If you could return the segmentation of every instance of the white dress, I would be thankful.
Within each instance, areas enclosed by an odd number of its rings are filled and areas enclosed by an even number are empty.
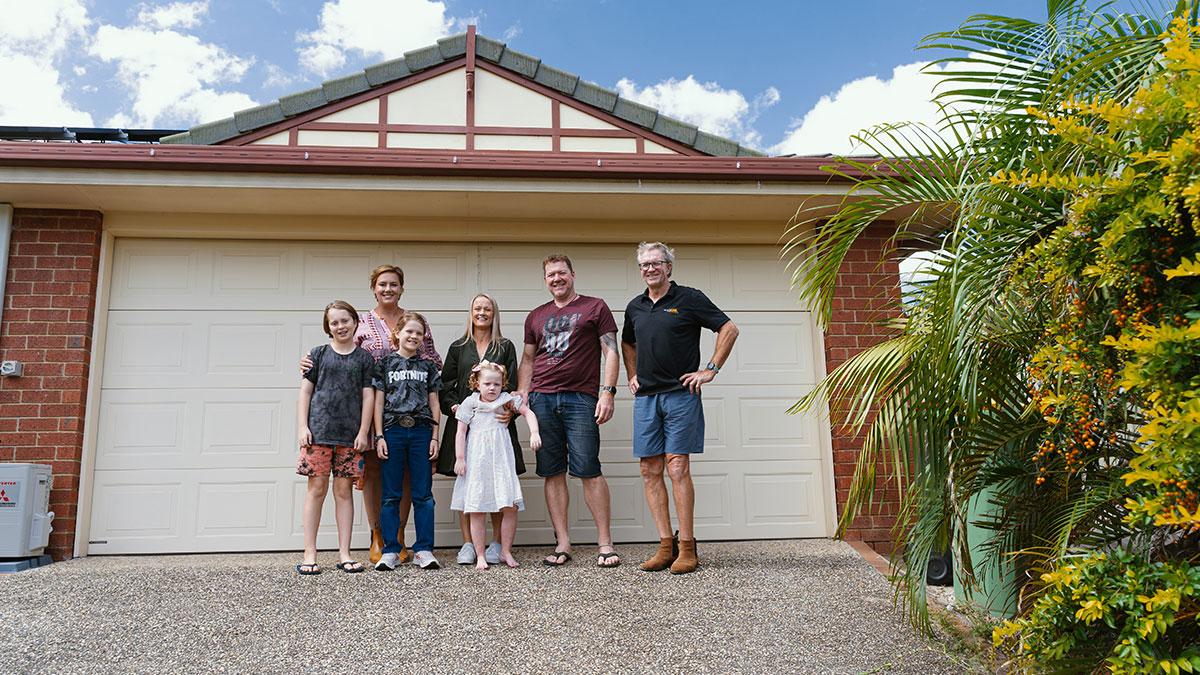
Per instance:
[[[496,419],[495,412],[509,400],[520,406],[520,399],[508,393],[502,393],[497,400],[490,403],[482,402],[476,391],[460,404],[456,414],[459,423],[469,425],[465,454],[466,472],[456,478],[453,490],[451,509],[462,512],[493,513],[510,506],[524,511],[524,501],[515,466],[514,454],[508,427]]]

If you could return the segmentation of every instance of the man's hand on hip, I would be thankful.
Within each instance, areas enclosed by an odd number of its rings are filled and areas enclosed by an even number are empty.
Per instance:
[[[693,394],[700,394],[702,385],[706,384],[714,379],[716,372],[705,369],[686,374],[680,378],[681,383]]]

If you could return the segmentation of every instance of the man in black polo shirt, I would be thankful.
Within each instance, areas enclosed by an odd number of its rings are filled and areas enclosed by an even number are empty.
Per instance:
[[[639,458],[645,494],[660,537],[660,546],[654,555],[639,566],[645,571],[659,571],[669,567],[672,574],[692,573],[698,565],[693,525],[694,490],[690,472],[690,455],[703,452],[704,422],[700,388],[714,378],[729,355],[739,331],[727,315],[714,305],[702,291],[670,282],[675,252],[662,243],[641,243],[637,251],[638,266],[648,290],[632,299],[626,308],[622,336],[622,352],[631,391],[635,396],[633,454]],[[701,327],[718,332],[714,354],[705,367],[700,369],[699,335]],[[675,550],[663,471],[669,472],[679,525],[678,554]]]

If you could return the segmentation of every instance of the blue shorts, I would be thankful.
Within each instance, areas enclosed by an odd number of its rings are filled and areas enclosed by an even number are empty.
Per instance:
[[[529,406],[537,417],[543,447],[536,452],[536,474],[542,477],[551,477],[567,472],[572,476],[580,478],[593,478],[601,475],[601,467],[599,459],[599,428],[595,420],[597,397],[577,392],[559,392],[553,393],[531,392]]]
[[[703,452],[705,428],[701,396],[684,389],[654,394],[636,396],[634,404],[633,445],[633,455],[639,459],[669,454],[695,454]]]

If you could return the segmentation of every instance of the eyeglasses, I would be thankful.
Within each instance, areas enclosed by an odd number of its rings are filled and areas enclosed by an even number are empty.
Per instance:
[[[670,263],[663,260],[657,260],[653,261],[641,262],[637,263],[638,268],[644,271],[656,268],[660,268]]]

